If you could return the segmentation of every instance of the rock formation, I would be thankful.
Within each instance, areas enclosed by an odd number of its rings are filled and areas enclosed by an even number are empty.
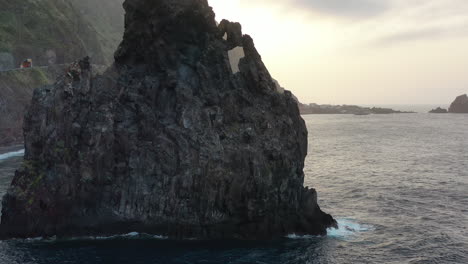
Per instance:
[[[439,114],[448,113],[447,109],[444,109],[440,107],[435,108],[437,109],[432,109],[432,110],[428,112],[430,113],[435,113]]]
[[[336,226],[335,220],[319,208],[315,189],[304,188],[304,160],[307,153],[307,130],[290,92],[279,93],[250,36],[242,34],[240,25],[226,21],[217,26],[212,11],[206,0],[128,0],[123,4],[126,11],[126,27],[124,39],[116,53],[114,66],[101,76],[91,78],[89,61],[85,59],[71,66],[67,74],[59,79],[56,84],[36,90],[24,124],[26,154],[23,166],[16,173],[10,189],[4,197],[0,233],[3,237],[69,236],[125,233],[133,231],[165,235],[175,238],[232,238],[253,239],[279,237],[290,233],[303,234],[325,234],[328,227]],[[227,52],[240,45],[246,54],[239,62],[239,72],[233,74]]]
[[[465,93],[464,95],[458,96],[455,100],[451,105],[449,109],[449,112],[452,113],[468,113],[468,97]]]

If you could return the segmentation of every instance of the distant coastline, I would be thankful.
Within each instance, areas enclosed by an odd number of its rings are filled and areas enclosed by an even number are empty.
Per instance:
[[[338,109],[359,107],[355,109],[370,109],[374,108],[381,109],[389,109],[395,111],[395,113],[427,113],[431,110],[436,108],[442,104],[416,104],[412,105],[408,104],[393,104],[371,105],[342,105],[320,104],[305,104],[299,103],[299,107],[301,112],[301,114],[305,115],[310,114],[355,114],[354,112],[348,113],[344,113],[333,111],[323,113],[319,113],[315,112],[310,113],[310,105],[317,105],[323,108],[333,108]]]
[[[352,105],[321,105],[313,103],[308,105],[299,103],[299,108],[302,115],[319,114],[346,114],[359,115],[382,114],[394,114],[417,113],[414,111],[408,111],[394,110],[393,108],[383,107],[371,107]]]

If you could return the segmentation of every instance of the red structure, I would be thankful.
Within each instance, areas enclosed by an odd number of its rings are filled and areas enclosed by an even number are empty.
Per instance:
[[[33,66],[32,61],[32,59],[28,59],[24,61],[23,61],[20,66],[20,68],[31,68]]]

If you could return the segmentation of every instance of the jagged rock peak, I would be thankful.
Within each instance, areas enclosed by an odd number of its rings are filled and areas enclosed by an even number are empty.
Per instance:
[[[208,4],[206,0],[159,0],[155,1],[137,0],[128,0],[124,2],[124,8],[126,12],[125,19],[125,28],[124,39],[115,55],[117,64],[146,64],[150,65],[154,64],[154,60],[158,61],[162,59],[168,63],[177,63],[176,58],[167,55],[164,53],[178,51],[188,55],[192,51],[191,47],[196,46],[207,46],[211,39],[217,32],[217,28],[215,20],[215,15],[212,9]],[[156,67],[159,65],[152,65]]]
[[[241,34],[241,25],[224,21],[217,27],[211,7],[203,0],[127,0],[124,5],[127,13],[124,39],[115,55],[115,66],[102,76],[92,78],[87,59],[73,65],[54,85],[36,89],[24,125],[26,154],[24,164],[17,172],[3,202],[0,236],[9,237],[100,235],[126,233],[134,231],[180,238],[192,237],[211,238],[246,238],[251,239],[279,237],[289,234],[325,234],[328,227],[336,226],[335,220],[319,208],[315,189],[304,188],[304,161],[307,154],[307,130],[290,92],[278,93],[275,84],[249,36]],[[246,55],[238,61],[239,73],[232,72],[228,51],[240,44]]]
[[[211,66],[216,65],[222,70],[229,70],[229,58],[225,53],[237,47],[242,48],[243,59],[238,62],[237,68],[250,78],[254,79],[259,84],[261,89],[275,90],[275,86],[267,69],[263,63],[251,37],[242,33],[241,24],[224,20],[217,26],[214,12],[205,0],[160,0],[156,1],[134,0],[128,0],[123,3],[126,13],[124,38],[115,55],[116,64],[120,69],[129,66],[137,66],[147,71],[165,71],[182,66],[193,69],[206,65]],[[175,73],[169,71],[170,75]]]

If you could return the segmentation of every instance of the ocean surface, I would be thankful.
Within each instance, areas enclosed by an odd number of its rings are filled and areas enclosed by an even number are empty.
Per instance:
[[[37,264],[66,263],[72,264],[99,263],[130,263],[134,264],[153,263],[169,264],[248,263],[308,263],[451,263],[468,264],[468,115],[455,115],[404,114],[363,116],[343,115],[316,115],[304,116],[309,129],[309,154],[305,166],[306,184],[317,188],[322,209],[332,214],[339,221],[340,229],[330,231],[327,237],[304,237],[293,235],[273,241],[172,241],[156,236],[133,233],[124,236],[93,238],[78,238],[66,240],[45,239],[13,240],[0,242],[0,263],[24,263]],[[16,167],[20,165],[22,152],[13,152],[20,149],[0,150],[0,194],[4,195]]]

